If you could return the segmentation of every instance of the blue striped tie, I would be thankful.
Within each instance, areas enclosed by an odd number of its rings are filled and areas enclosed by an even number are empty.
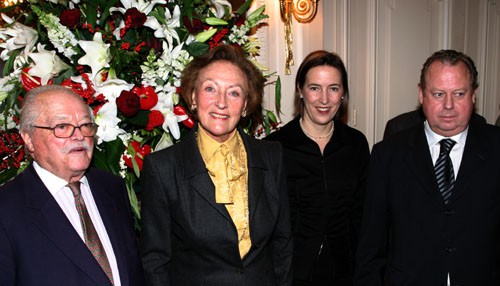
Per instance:
[[[435,164],[434,168],[439,189],[446,205],[448,203],[455,181],[453,165],[449,154],[451,150],[456,143],[454,140],[446,138],[448,139],[442,139],[440,142],[441,147],[439,156]]]

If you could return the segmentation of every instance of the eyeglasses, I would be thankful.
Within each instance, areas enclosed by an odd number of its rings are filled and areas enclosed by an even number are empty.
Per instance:
[[[49,130],[52,130],[55,137],[60,138],[68,138],[73,136],[75,129],[78,128],[83,136],[87,137],[91,137],[95,136],[97,129],[97,124],[93,123],[85,123],[78,126],[75,126],[71,124],[65,123],[61,123],[63,124],[58,124],[54,127],[42,126],[38,126],[34,125],[33,127],[38,128]]]

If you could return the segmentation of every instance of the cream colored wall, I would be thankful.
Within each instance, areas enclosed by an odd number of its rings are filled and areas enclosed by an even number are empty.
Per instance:
[[[493,123],[499,113],[500,93],[500,0],[320,0],[320,11],[312,24],[293,23],[293,48],[295,63],[291,75],[284,75],[284,28],[279,16],[278,0],[257,0],[256,5],[266,5],[267,14],[271,16],[268,22],[268,27],[259,31],[263,46],[261,60],[268,63],[270,70],[275,71],[279,74],[282,82],[282,120],[286,123],[291,119],[293,110],[294,76],[297,68],[303,58],[310,52],[317,49],[324,49],[336,52],[344,59],[349,73],[350,99],[348,124],[365,133],[371,145],[381,140],[386,121],[395,115],[414,109],[418,104],[417,86],[421,65],[431,53],[442,48],[451,48],[463,51],[471,56],[476,62],[480,77],[480,86],[476,105],[478,113],[484,115],[489,123]],[[270,110],[274,108],[274,89],[269,87],[266,91],[266,104]]]

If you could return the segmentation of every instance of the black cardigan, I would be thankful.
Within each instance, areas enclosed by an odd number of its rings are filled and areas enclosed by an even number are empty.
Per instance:
[[[285,151],[285,166],[287,173],[292,228],[295,242],[294,257],[294,277],[298,279],[307,280],[311,277],[321,247],[324,242],[329,243],[330,250],[337,254],[332,259],[334,264],[347,270],[347,275],[352,275],[354,254],[356,248],[357,234],[361,219],[362,203],[366,182],[366,172],[370,156],[369,145],[364,135],[359,131],[354,129],[339,121],[335,121],[335,130],[322,155],[319,146],[305,135],[299,125],[299,117],[296,118],[277,131],[269,135],[266,140],[280,141]]]

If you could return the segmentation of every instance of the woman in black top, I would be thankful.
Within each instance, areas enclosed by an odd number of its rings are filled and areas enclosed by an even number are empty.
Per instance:
[[[347,73],[343,63],[338,55],[325,51],[315,51],[306,57],[299,68],[296,78],[295,111],[296,117],[282,128],[270,135],[265,139],[279,141],[284,147],[294,241],[294,285],[328,285],[332,286],[352,284],[352,279],[358,227],[360,223],[362,200],[365,187],[366,169],[370,155],[367,140],[362,133],[348,126],[340,120],[347,107],[348,93]]]

